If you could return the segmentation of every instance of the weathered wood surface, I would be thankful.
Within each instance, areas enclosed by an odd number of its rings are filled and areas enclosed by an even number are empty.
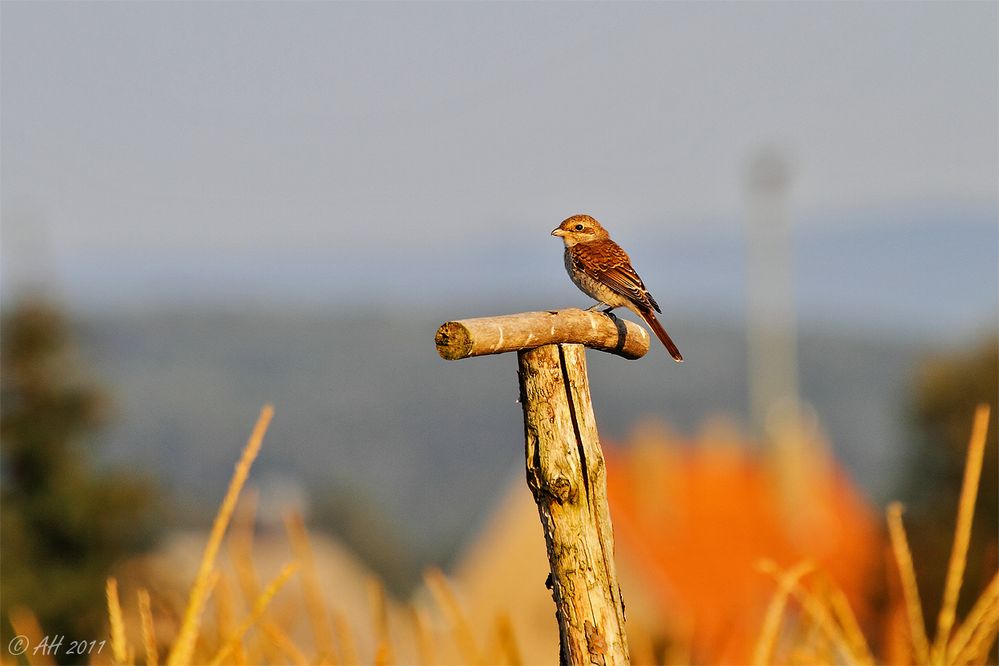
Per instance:
[[[625,629],[624,607],[616,576],[613,533],[607,500],[605,466],[597,434],[588,385],[584,346],[577,344],[547,345],[518,352],[519,372],[525,427],[527,481],[539,509],[551,567],[549,583],[555,603],[560,633],[560,664],[628,664],[629,654]]]
[[[550,312],[538,312],[446,322],[438,329],[435,342],[441,357],[451,360],[518,350],[521,401],[524,415],[527,481],[538,507],[550,563],[548,586],[553,593],[560,636],[560,663],[576,666],[629,664],[629,654],[625,628],[624,606],[616,576],[613,533],[606,493],[606,474],[590,398],[585,359],[585,346],[633,359],[643,356],[649,349],[649,334],[639,325],[601,313],[572,309]]]
[[[650,337],[643,327],[630,321],[600,312],[574,309],[555,311],[533,312],[446,322],[439,327],[435,339],[437,349],[441,357],[448,360],[456,360],[470,357],[531,349],[550,344],[577,344],[618,355],[628,359],[638,359],[648,352]]]

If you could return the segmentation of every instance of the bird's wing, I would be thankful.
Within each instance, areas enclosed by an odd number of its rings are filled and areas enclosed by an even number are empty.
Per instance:
[[[629,257],[623,249],[610,239],[603,239],[574,245],[570,250],[574,265],[591,277],[599,281],[641,307],[661,312],[660,308],[645,286],[642,280],[631,265]]]

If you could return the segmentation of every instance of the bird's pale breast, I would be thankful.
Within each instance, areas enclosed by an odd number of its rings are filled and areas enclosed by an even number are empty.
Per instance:
[[[629,300],[606,285],[576,267],[570,249],[566,248],[564,255],[565,267],[571,279],[576,286],[593,299],[612,307],[627,307],[631,309],[632,305]]]

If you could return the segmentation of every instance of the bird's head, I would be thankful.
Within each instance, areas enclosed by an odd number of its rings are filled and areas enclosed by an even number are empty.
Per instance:
[[[583,243],[601,239],[605,239],[609,237],[607,232],[596,219],[588,215],[575,215],[563,221],[557,228],[552,231],[552,235],[561,237],[567,247],[571,247],[579,243]]]

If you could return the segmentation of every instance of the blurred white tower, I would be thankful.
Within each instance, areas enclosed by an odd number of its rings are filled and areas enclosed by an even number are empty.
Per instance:
[[[777,151],[770,149],[759,152],[750,162],[747,181],[749,214],[748,229],[748,367],[751,418],[755,433],[768,455],[790,533],[805,541],[809,539],[809,525],[815,524],[816,513],[821,511],[810,498],[816,482],[825,476],[827,457],[816,414],[799,397],[796,323],[794,313],[791,222],[788,213],[789,166]]]
[[[764,440],[771,439],[784,420],[796,418],[798,410],[797,338],[793,303],[793,283],[791,226],[787,208],[787,194],[790,177],[789,168],[784,158],[775,149],[765,149],[751,159],[747,173],[748,217],[747,235],[748,249],[748,370],[750,415],[755,433]]]

